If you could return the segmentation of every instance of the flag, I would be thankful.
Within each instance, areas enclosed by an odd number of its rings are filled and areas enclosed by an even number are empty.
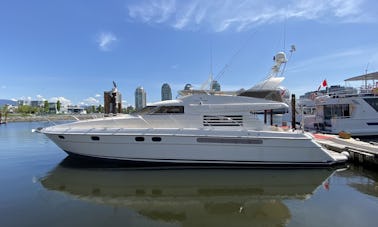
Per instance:
[[[323,80],[323,81],[319,86],[317,90],[318,92],[321,88],[322,87],[327,87],[328,85],[326,79]]]
[[[328,179],[322,183],[323,188],[328,191],[329,191],[330,187],[330,183]]]
[[[324,87],[327,87],[327,82],[325,78],[322,83],[323,88]]]

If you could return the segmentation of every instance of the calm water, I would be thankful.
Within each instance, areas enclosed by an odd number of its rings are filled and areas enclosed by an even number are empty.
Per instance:
[[[378,222],[378,173],[351,166],[347,169],[331,170],[327,169],[309,170],[211,169],[155,169],[121,168],[89,165],[72,160],[43,135],[30,132],[34,128],[45,125],[40,123],[11,123],[0,126],[0,226],[170,226],[370,226],[376,226]]]

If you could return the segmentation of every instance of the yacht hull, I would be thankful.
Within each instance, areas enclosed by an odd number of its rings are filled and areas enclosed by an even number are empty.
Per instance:
[[[270,165],[329,166],[346,160],[338,160],[332,157],[327,151],[322,148],[311,139],[305,136],[301,137],[255,136],[226,136],[218,135],[214,136],[206,135],[185,135],[185,133],[180,135],[168,134],[127,134],[123,135],[107,134],[45,134],[63,150],[71,155],[85,157],[107,160],[128,161],[150,163],[205,164],[218,165]]]

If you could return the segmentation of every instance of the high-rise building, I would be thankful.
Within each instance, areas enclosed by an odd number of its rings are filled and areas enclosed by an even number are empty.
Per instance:
[[[217,82],[219,81],[213,80],[211,83],[211,90],[214,91],[220,91],[221,89],[221,87],[219,83]]]
[[[170,87],[169,84],[165,83],[162,85],[161,92],[161,99],[162,101],[167,100],[171,100],[172,98],[172,92]]]
[[[144,89],[142,88],[144,87],[138,86],[140,87],[136,88],[135,93],[135,108],[137,111],[145,107],[146,105],[146,93]]]

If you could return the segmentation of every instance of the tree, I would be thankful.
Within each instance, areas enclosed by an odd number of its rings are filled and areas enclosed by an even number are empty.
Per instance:
[[[57,111],[60,112],[61,107],[61,103],[60,100],[57,100],[57,104],[56,102],[57,107]]]
[[[44,103],[44,112],[47,113],[49,112],[49,104],[47,100],[45,100]]]
[[[135,112],[135,111],[134,107],[130,105],[131,106],[127,106],[125,109],[124,107],[122,112],[128,114]]]
[[[28,105],[20,105],[19,107],[18,105],[17,112],[23,114],[23,115],[32,114],[36,114],[34,113],[38,112],[38,108],[36,107],[32,107]]]
[[[97,108],[97,112],[99,113],[103,113],[104,111],[104,107],[101,106],[103,105],[99,105]]]

